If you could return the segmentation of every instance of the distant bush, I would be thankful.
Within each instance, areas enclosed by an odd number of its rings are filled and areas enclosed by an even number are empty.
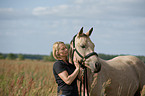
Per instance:
[[[49,61],[49,56],[43,56],[43,61]]]
[[[0,59],[6,59],[4,58],[8,59],[13,60],[17,58],[19,60],[30,59],[35,60],[33,59],[37,60],[50,61],[56,61],[54,57],[53,56],[52,50],[50,54],[51,55],[39,55],[25,54],[11,54],[13,53],[8,54],[4,54],[0,53]],[[109,60],[115,57],[119,56],[123,56],[125,54],[115,55],[104,54],[102,53],[98,53],[99,57],[105,60]],[[145,63],[145,56],[135,56],[137,57],[142,61]],[[68,44],[65,45],[68,47],[69,50],[70,46],[69,44]]]
[[[145,56],[137,56],[139,59],[145,63]]]
[[[0,59],[4,59],[4,57],[0,52]]]
[[[54,57],[53,58],[53,54],[52,51],[50,56],[43,56],[43,61],[56,61]]]
[[[10,53],[10,54],[7,55],[6,59],[13,60],[15,60],[17,58],[15,54]]]
[[[23,55],[22,54],[18,54],[18,60],[24,60],[25,59]]]
[[[109,60],[114,58],[115,57],[120,56],[124,56],[124,54],[116,55],[110,55],[99,53],[101,54],[98,54],[100,58],[104,59],[105,60]],[[145,56],[135,56],[137,57],[142,61],[145,63]]]
[[[65,44],[67,47],[69,51],[70,48],[70,44]]]
[[[99,53],[101,54],[98,54],[100,58],[107,60],[111,59],[118,56],[119,55],[110,55]]]

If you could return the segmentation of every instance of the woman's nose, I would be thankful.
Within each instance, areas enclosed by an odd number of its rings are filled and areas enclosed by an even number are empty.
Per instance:
[[[67,48],[64,50],[69,50]]]

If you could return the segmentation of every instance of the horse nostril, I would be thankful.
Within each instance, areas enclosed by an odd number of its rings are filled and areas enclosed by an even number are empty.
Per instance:
[[[101,64],[97,62],[95,63],[96,71],[95,69],[94,73],[98,73],[101,69]]]

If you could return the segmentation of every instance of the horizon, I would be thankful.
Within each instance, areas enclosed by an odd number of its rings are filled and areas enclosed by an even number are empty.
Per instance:
[[[0,54],[15,54],[20,55],[18,54],[27,55],[39,55],[46,56],[44,55],[49,56],[52,54],[37,54],[25,53],[4,53],[0,52]],[[130,55],[132,54],[110,54],[100,53],[96,53],[98,54],[111,55],[124,56]],[[145,55],[132,55],[133,56],[145,56]]]

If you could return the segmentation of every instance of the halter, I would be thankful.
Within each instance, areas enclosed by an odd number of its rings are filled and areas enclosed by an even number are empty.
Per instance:
[[[81,67],[85,68],[86,66],[82,64],[87,60],[85,59],[87,59],[94,55],[96,55],[98,58],[98,54],[95,52],[90,53],[85,56],[82,56],[75,47],[75,39],[77,35],[76,34],[73,38],[73,49],[72,56],[71,60],[74,65],[73,57],[74,59],[74,52],[75,52],[81,57],[81,61],[80,59],[79,63],[81,66]]]
[[[82,67],[84,72],[83,73],[83,77],[82,75],[83,81],[80,82],[80,96],[81,96],[81,89],[83,84],[84,86],[84,91],[83,89],[84,93],[83,92],[84,96],[85,96],[85,86],[87,90],[87,96],[89,96],[88,87],[87,81],[88,83],[87,78],[87,68],[84,64],[84,63],[86,60],[87,59],[94,55],[98,57],[98,54],[95,52],[90,53],[85,56],[82,56],[75,47],[75,39],[77,35],[76,34],[73,38],[73,42],[72,40],[73,44],[73,49],[72,56],[71,60],[74,65],[74,60],[73,62],[74,56],[74,52],[76,52],[81,58],[81,60],[79,62],[80,66]],[[97,63],[98,65],[95,64],[95,65],[97,68],[97,72],[99,72],[101,68],[101,64],[99,63]],[[83,82],[83,83],[82,84],[82,82]]]

